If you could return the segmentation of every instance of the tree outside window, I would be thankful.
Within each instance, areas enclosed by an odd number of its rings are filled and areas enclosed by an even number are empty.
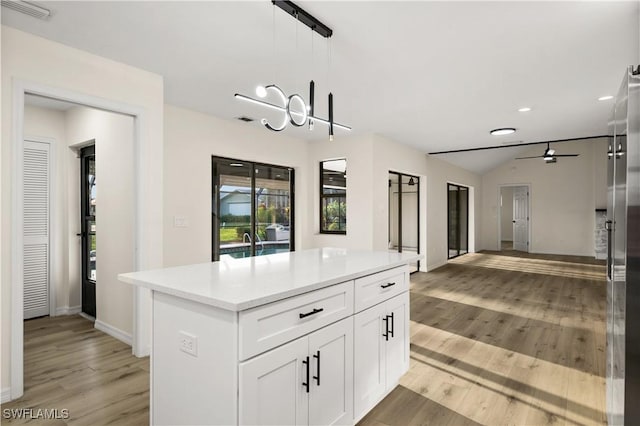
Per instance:
[[[346,159],[322,161],[320,165],[320,233],[346,234],[346,213],[347,209],[346,202]]]

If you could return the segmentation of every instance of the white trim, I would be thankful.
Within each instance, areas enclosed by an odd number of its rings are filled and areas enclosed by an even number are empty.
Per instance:
[[[0,403],[4,404],[5,403],[10,401],[11,399],[11,388],[5,388],[0,391]]]
[[[92,316],[87,314],[84,312],[81,311],[77,314],[80,316],[92,322],[95,322],[96,318]]]
[[[57,170],[56,159],[58,147],[55,138],[28,135],[24,135],[24,142],[32,142],[49,144],[49,243],[49,259],[48,264],[49,286],[49,316],[58,316],[56,307],[57,303],[56,284],[53,278],[57,276],[58,268],[57,264],[51,260],[55,257],[53,254],[56,249],[56,243],[58,239],[58,229],[55,225],[57,217],[55,213],[56,209],[55,203],[58,201],[56,195],[57,186],[56,176]]]
[[[123,331],[100,320],[96,319],[94,324],[94,328],[119,340],[130,346],[132,345],[132,335]]]
[[[147,173],[148,166],[142,158],[141,149],[146,136],[144,129],[148,116],[143,108],[124,103],[69,90],[49,86],[34,82],[13,78],[13,102],[12,109],[13,119],[11,132],[13,155],[12,179],[11,278],[11,373],[11,400],[22,397],[24,392],[23,291],[23,218],[22,214],[23,206],[22,192],[23,184],[23,156],[22,147],[24,139],[23,130],[25,93],[38,95],[132,116],[134,120],[134,165],[136,173],[134,181],[135,193],[135,213],[134,270],[139,270],[145,264],[144,259],[147,254],[146,249],[142,249],[145,235],[144,218],[147,208],[143,202],[143,178]],[[133,331],[135,338],[129,337],[129,344],[133,344],[133,353],[137,356],[143,356],[150,353],[151,325],[150,294],[149,290],[135,287],[134,292],[133,315]]]
[[[501,213],[502,208],[501,203],[501,189],[504,187],[527,187],[528,191],[528,243],[529,241],[527,253],[535,253],[532,242],[532,212],[531,199],[532,189],[530,183],[517,183],[513,184],[498,184],[497,213],[497,251],[501,251],[501,229],[502,225],[501,220]]]
[[[75,315],[80,313],[81,311],[81,307],[82,306],[79,305],[75,306],[67,306],[59,307],[55,309],[55,314],[56,316],[65,315]]]

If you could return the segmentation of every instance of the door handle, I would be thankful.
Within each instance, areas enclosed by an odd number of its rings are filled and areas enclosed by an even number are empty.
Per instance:
[[[516,221],[514,220],[512,220],[512,223],[516,223]]]
[[[605,228],[607,232],[607,275],[610,280],[612,277],[612,241],[613,221],[608,219],[605,223]]]
[[[394,337],[394,313],[392,312],[391,314],[387,316],[391,321],[391,328],[389,332],[390,333],[390,337]]]
[[[317,375],[312,377],[315,379],[318,386],[320,386],[320,351],[318,350],[316,354],[313,355],[313,357],[317,359]]]
[[[306,365],[306,382],[303,382],[302,385],[306,388],[306,392],[309,393],[309,377],[310,371],[309,360],[309,356],[307,356],[305,360],[302,361],[302,363]]]

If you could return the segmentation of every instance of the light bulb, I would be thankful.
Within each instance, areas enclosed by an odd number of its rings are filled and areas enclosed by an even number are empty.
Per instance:
[[[263,98],[267,96],[267,92],[265,87],[261,85],[260,85],[256,87],[256,95],[261,98]]]

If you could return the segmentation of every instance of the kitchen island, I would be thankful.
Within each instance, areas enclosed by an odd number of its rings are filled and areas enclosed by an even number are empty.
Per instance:
[[[323,248],[132,273],[118,275],[121,281],[152,289],[151,414],[151,424],[354,424],[392,390],[409,366],[409,263],[417,259],[415,254]]]

